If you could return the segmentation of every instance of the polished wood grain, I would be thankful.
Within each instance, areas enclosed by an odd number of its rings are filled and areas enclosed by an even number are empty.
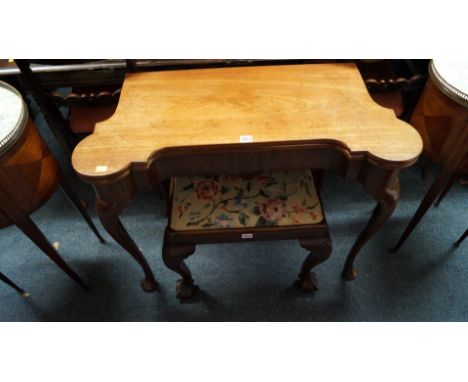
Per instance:
[[[414,112],[410,122],[417,130],[420,134],[423,140],[423,151],[426,156],[433,161],[439,164],[445,163],[453,150],[453,146],[459,138],[461,131],[465,128],[464,121],[468,120],[468,109],[446,96],[439,90],[431,79],[429,79]],[[468,162],[463,167],[463,172],[468,172]]]
[[[119,218],[137,192],[146,191],[163,184],[166,196],[168,179],[179,176],[229,174],[235,175],[263,171],[301,170],[307,169],[333,171],[350,180],[360,181],[365,191],[376,200],[377,206],[371,219],[357,239],[348,256],[343,272],[345,278],[352,281],[357,274],[354,262],[359,251],[392,214],[399,197],[399,170],[415,163],[422,149],[422,141],[418,133],[409,125],[397,119],[392,111],[381,107],[372,100],[356,67],[351,64],[318,64],[312,65],[229,68],[127,74],[117,110],[111,118],[97,125],[94,133],[76,147],[72,157],[73,166],[81,178],[93,185],[97,195],[97,212],[104,227],[132,256],[140,265],[145,275],[142,285],[145,291],[156,290],[157,283],[141,251],[126,231]],[[169,264],[177,271],[182,259],[190,254],[191,248],[183,246],[174,255],[176,259]],[[252,143],[240,143],[240,136],[252,136]],[[187,272],[185,279],[189,285],[191,277]],[[304,276],[300,282],[310,283]]]
[[[27,215],[31,214],[45,203],[55,191],[59,182],[59,170],[57,162],[34,126],[31,120],[28,120],[25,130],[20,138],[7,152],[0,156],[0,193],[5,202],[1,204],[0,208],[5,215],[0,215],[0,227],[8,226]]]
[[[31,219],[29,215],[38,209],[47,201],[60,185],[98,238],[103,241],[100,235],[85,208],[84,204],[79,198],[63,174],[57,162],[49,148],[36,129],[31,119],[29,119],[21,136],[8,150],[0,156],[0,228],[15,224],[30,239],[56,264],[76,282],[86,290],[86,285],[76,273],[62,258]]]
[[[411,162],[418,156],[422,148],[420,137],[409,125],[396,119],[392,111],[383,108],[374,103],[368,93],[357,68],[351,64],[307,65],[209,69],[146,73],[131,73],[126,76],[118,108],[111,118],[97,125],[94,133],[79,144],[72,155],[73,166],[81,176],[89,179],[115,175],[124,171],[133,163],[145,163],[160,150],[173,147],[239,144],[240,136],[252,136],[253,144],[269,142],[301,142],[320,139],[336,140],[343,143],[353,152],[367,152],[381,162]]]
[[[422,200],[418,208],[393,250],[398,252],[432,204],[436,201],[435,205],[438,206],[456,180],[463,174],[468,174],[468,108],[450,98],[441,91],[433,80],[429,79],[412,117],[411,122],[421,134],[424,144],[424,153],[432,160],[441,165],[440,171],[435,178],[431,186]]]

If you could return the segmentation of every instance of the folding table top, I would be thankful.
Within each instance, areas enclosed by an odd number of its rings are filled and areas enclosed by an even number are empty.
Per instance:
[[[131,164],[147,162],[157,151],[177,147],[210,146],[235,145],[296,144],[300,142],[327,139],[341,142],[353,152],[368,152],[379,161],[396,163],[411,162],[421,154],[422,144],[420,136],[410,125],[397,119],[392,110],[383,108],[375,103],[370,96],[355,64],[311,64],[301,65],[246,67],[131,73],[126,76],[119,103],[115,113],[109,119],[97,124],[94,133],[83,140],[75,149],[72,160],[75,171],[86,177],[106,177],[121,172]]]

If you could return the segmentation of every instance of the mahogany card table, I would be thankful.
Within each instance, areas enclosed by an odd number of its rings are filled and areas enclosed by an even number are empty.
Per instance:
[[[302,65],[247,67],[132,73],[126,75],[117,109],[109,119],[97,124],[94,133],[80,142],[73,152],[72,163],[79,176],[94,186],[97,196],[97,212],[103,225],[112,237],[126,249],[141,266],[145,275],[142,286],[145,291],[153,291],[157,286],[153,273],[142,253],[122,225],[119,216],[137,192],[149,190],[176,177],[224,174],[239,175],[262,171],[303,170],[307,169],[335,171],[347,179],[359,181],[365,191],[375,199],[377,204],[372,216],[352,247],[346,260],[343,276],[350,281],[358,275],[353,261],[363,246],[387,220],[395,209],[399,196],[399,170],[415,163],[422,150],[422,141],[417,131],[405,122],[398,120],[392,110],[379,107],[371,98],[355,64],[312,64]]]

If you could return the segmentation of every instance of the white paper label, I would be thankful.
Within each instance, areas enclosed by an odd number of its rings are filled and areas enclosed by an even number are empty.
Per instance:
[[[253,136],[251,135],[241,135],[240,138],[240,143],[246,143],[253,142]]]
[[[241,238],[244,239],[251,239],[253,238],[253,234],[251,233],[245,233],[241,235]]]
[[[100,166],[96,166],[95,171],[97,173],[102,172],[106,172],[108,170],[108,166],[106,165],[98,165]]]

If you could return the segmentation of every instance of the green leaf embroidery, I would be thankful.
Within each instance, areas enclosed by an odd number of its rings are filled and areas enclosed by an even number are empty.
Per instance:
[[[249,216],[242,212],[239,215],[239,221],[241,225],[246,226],[247,221],[249,218]]]
[[[260,216],[257,221],[255,226],[258,227],[262,227],[273,226],[278,225],[273,222],[266,219],[262,216]]]

